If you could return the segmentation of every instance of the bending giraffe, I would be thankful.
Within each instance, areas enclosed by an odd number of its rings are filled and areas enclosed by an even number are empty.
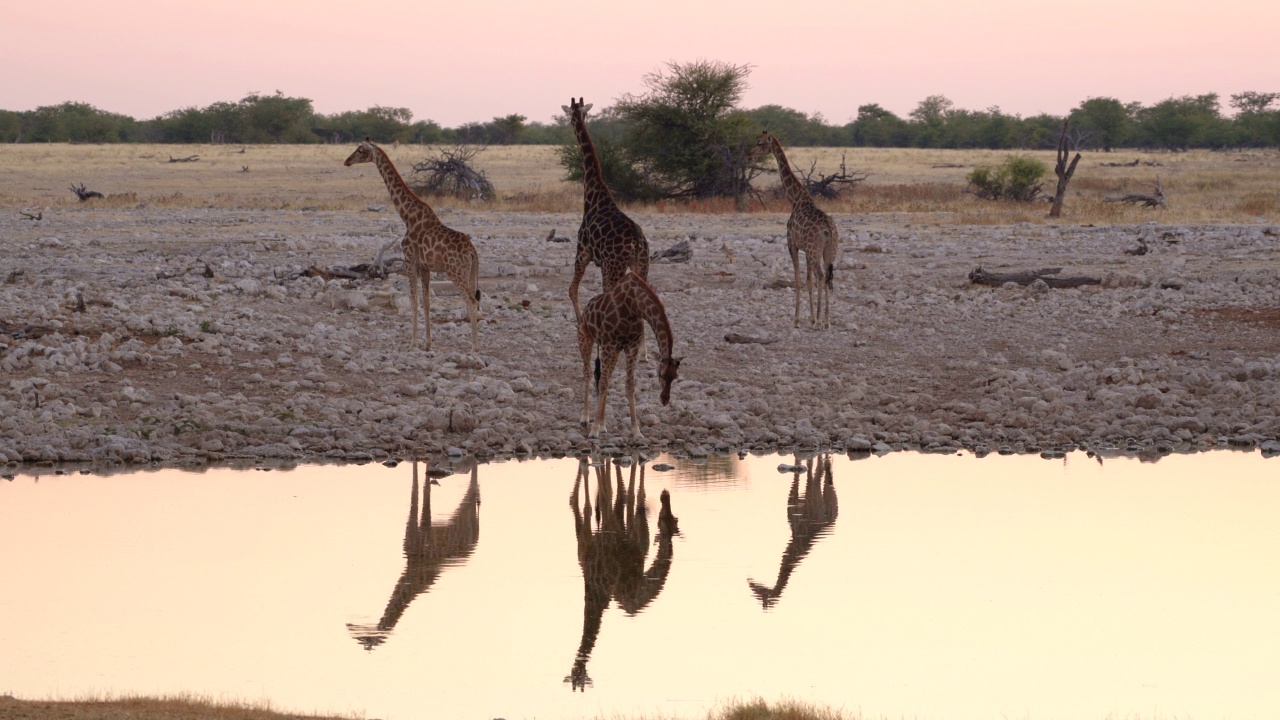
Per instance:
[[[469,484],[456,509],[446,523],[432,522],[431,485],[435,482],[428,477],[423,481],[421,510],[419,506],[419,487],[418,462],[413,462],[413,481],[404,541],[405,569],[392,591],[383,615],[376,625],[347,624],[348,631],[369,651],[387,639],[412,601],[430,589],[445,567],[459,564],[473,553],[478,542],[479,532],[479,490],[476,465],[472,464]]]
[[[631,422],[631,437],[636,440],[642,439],[636,411],[635,390],[635,367],[644,334],[644,324],[649,324],[654,332],[661,357],[658,370],[661,387],[660,401],[664,406],[669,403],[671,384],[677,378],[681,359],[672,357],[673,335],[663,304],[651,286],[636,273],[628,270],[620,280],[588,302],[578,322],[578,340],[583,366],[584,404],[580,423],[589,427],[588,437],[597,438],[604,429],[606,402],[610,380],[620,352],[626,355],[626,390]],[[592,350],[598,348],[599,352],[595,370],[598,398],[594,421],[590,417],[592,375],[591,360]]]
[[[604,179],[603,171],[585,122],[586,115],[592,106],[580,99],[575,103],[571,97],[570,105],[561,107],[569,117],[583,158],[584,210],[578,234],[573,276],[569,292],[576,320],[581,318],[578,296],[579,287],[588,265],[594,262],[601,270],[603,291],[607,292],[612,285],[621,279],[629,268],[647,281],[649,266],[649,245],[640,226],[619,209]]]
[[[647,515],[643,466],[638,462],[632,465],[628,484],[624,487],[621,468],[609,460],[596,469],[597,489],[595,512],[598,527],[593,531],[589,464],[584,460],[579,466],[571,498],[579,563],[583,573],[584,597],[582,636],[570,674],[564,679],[575,690],[583,690],[592,683],[587,671],[587,664],[601,629],[604,612],[614,598],[627,616],[634,616],[647,607],[662,591],[671,567],[673,555],[672,538],[678,531],[678,520],[672,513],[669,493],[664,489],[660,496],[661,508],[658,520],[657,554],[647,571],[643,565],[651,543]],[[579,489],[586,484],[584,504],[579,508]],[[610,465],[616,473],[617,493],[615,497]],[[637,489],[637,465],[639,469],[639,484]]]
[[[809,192],[792,171],[779,140],[764,131],[757,142],[755,155],[771,152],[776,159],[783,188],[793,210],[787,222],[787,248],[793,263],[795,282],[795,305],[794,326],[800,327],[800,316],[802,272],[799,254],[804,251],[806,268],[803,278],[809,301],[810,326],[829,328],[829,297],[833,287],[834,265],[839,242],[838,230],[830,216],[816,206]],[[814,294],[816,286],[818,296],[816,308]]]
[[[830,455],[824,455],[819,459],[815,470],[813,459],[808,460],[804,495],[800,495],[799,480],[802,471],[798,458],[787,502],[787,516],[791,531],[791,539],[783,552],[777,579],[772,588],[748,579],[749,587],[766,610],[777,602],[799,562],[808,554],[816,540],[830,531],[838,516],[838,502],[832,476]]]
[[[384,151],[366,138],[344,162],[345,166],[371,162],[375,164],[385,183],[395,206],[407,229],[401,243],[407,266],[413,318],[411,348],[417,348],[417,318],[419,306],[423,308],[426,327],[426,349],[431,350],[430,283],[432,271],[444,271],[462,294],[467,307],[471,330],[471,350],[476,350],[477,323],[480,295],[478,284],[479,262],[477,252],[469,235],[445,226],[428,204],[410,189]]]

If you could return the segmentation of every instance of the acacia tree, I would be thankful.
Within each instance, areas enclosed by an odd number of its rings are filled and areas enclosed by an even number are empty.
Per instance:
[[[1132,123],[1129,109],[1117,99],[1108,97],[1094,97],[1081,102],[1068,116],[1070,122],[1078,131],[1092,135],[1101,142],[1104,152],[1111,152],[1113,148],[1125,142],[1131,134]]]
[[[617,143],[602,143],[611,152],[621,156],[612,159],[630,167],[628,177],[631,194],[613,188],[622,197],[702,198],[731,196],[741,201],[750,190],[750,181],[761,171],[751,159],[755,128],[749,116],[738,107],[751,67],[716,61],[700,60],[687,63],[669,62],[665,68],[645,76],[646,94],[622,96],[610,113],[621,128]],[[575,161],[582,166],[575,147],[561,152],[561,161],[571,172]]]

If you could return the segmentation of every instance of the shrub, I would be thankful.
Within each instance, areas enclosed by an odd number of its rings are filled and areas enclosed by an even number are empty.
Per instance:
[[[1043,162],[1032,157],[1021,155],[1009,156],[999,167],[980,166],[971,171],[967,177],[971,192],[981,198],[997,200],[1005,199],[1026,202],[1033,200],[1040,194],[1043,184],[1041,180],[1048,172],[1048,166]]]

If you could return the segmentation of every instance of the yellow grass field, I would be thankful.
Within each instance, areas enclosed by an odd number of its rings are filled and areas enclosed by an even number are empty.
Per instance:
[[[132,205],[264,209],[358,210],[386,200],[385,189],[341,164],[354,146],[336,145],[45,145],[0,145],[0,202],[9,209],[31,211],[79,203],[69,185],[82,183],[109,196],[96,204],[125,208]],[[1062,222],[1074,224],[1131,224],[1155,220],[1167,224],[1274,222],[1280,215],[1280,153],[1271,149],[1231,152],[1148,153],[1135,151],[1084,154],[1071,184]],[[966,174],[977,165],[997,165],[1012,153],[1002,151],[851,148],[795,148],[789,152],[793,167],[806,170],[816,161],[819,172],[832,173],[844,158],[848,167],[870,175],[853,193],[824,205],[833,212],[905,214],[911,222],[958,224],[1046,223],[1047,206],[1041,203],[1019,204],[982,201],[964,192]],[[499,196],[496,201],[471,203],[471,210],[573,212],[581,207],[580,189],[564,181],[553,146],[498,146],[485,149],[473,163],[493,181]],[[1105,201],[1106,196],[1147,192],[1159,176],[1170,204],[1166,209],[1146,209]],[[666,203],[644,209],[661,212],[733,212],[732,201]],[[429,153],[429,147],[407,145],[386,148],[404,174]],[[1053,167],[1053,152],[1029,153]],[[432,202],[446,206],[468,204],[467,200],[437,199]],[[1045,192],[1051,195],[1057,179],[1051,174],[1045,178]],[[199,155],[196,162],[170,163],[168,159]],[[771,200],[768,211],[784,211],[782,200]],[[773,173],[760,182],[764,189],[778,181]],[[1137,166],[1106,166],[1135,161]],[[747,210],[762,209],[755,200]]]

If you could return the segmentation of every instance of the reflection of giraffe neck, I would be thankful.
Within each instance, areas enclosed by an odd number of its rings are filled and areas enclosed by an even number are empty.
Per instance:
[[[805,203],[812,203],[812,199],[804,186],[794,174],[791,168],[780,143],[775,137],[769,136],[769,142],[779,167],[779,175],[786,195],[790,203],[795,206]]]
[[[584,166],[584,213],[602,209],[616,209],[616,204],[605,182],[601,164],[585,124],[585,116],[575,113],[571,119],[576,138],[579,144]]]
[[[431,208],[410,189],[383,149],[374,145],[374,161],[388,189],[396,209],[407,226],[424,223],[430,225],[440,224],[439,220]]]
[[[667,315],[663,304],[652,287],[635,273],[628,273],[629,276],[633,276],[640,290],[634,294],[640,316],[643,321],[649,324],[653,331],[662,358],[672,358],[673,344],[673,336]]]

